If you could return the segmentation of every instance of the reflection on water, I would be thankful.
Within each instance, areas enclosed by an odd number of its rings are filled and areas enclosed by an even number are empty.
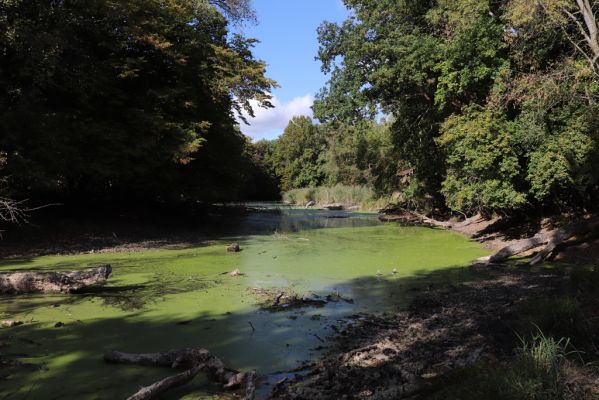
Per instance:
[[[287,206],[280,203],[250,203],[246,205],[255,211],[235,218],[225,218],[219,230],[220,235],[250,235],[267,234],[275,232],[291,233],[306,230],[326,228],[354,227],[373,226],[381,224],[376,213],[358,212],[351,212],[340,210],[305,209]]]
[[[106,399],[120,398],[170,372],[159,369],[104,365],[101,360],[103,352],[110,349],[137,352],[150,352],[193,346],[207,347],[232,367],[241,369],[256,368],[264,374],[287,370],[319,355],[323,348],[322,340],[333,334],[338,321],[354,313],[392,311],[402,306],[413,292],[424,286],[416,277],[438,271],[439,280],[461,279],[462,269],[448,270],[486,253],[479,246],[455,234],[439,230],[398,226],[379,222],[375,214],[282,208],[277,212],[269,205],[261,210],[226,220],[214,235],[221,240],[213,245],[179,250],[156,250],[126,254],[88,254],[79,256],[43,257],[2,266],[2,269],[74,269],[107,262],[114,266],[114,275],[107,286],[80,295],[5,297],[0,299],[2,319],[21,319],[27,324],[1,332],[0,341],[6,345],[2,352],[27,354],[20,361],[44,365],[46,371],[36,372],[17,370],[10,381],[0,381],[0,398],[10,396],[17,398]],[[260,300],[252,293],[251,288],[286,288],[301,294],[325,296],[333,291],[354,300],[353,304],[342,301],[328,303],[325,307],[296,309],[275,313],[259,309]],[[210,388],[201,378],[193,383],[197,399]],[[224,247],[233,240],[239,242],[244,251],[235,254],[227,253]],[[230,277],[226,273],[237,268],[246,274],[242,277]],[[179,398],[183,392],[174,392],[171,398]],[[61,328],[54,328],[57,321],[66,324]]]

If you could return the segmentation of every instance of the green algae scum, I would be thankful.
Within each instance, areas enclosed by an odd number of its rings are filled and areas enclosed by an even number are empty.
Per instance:
[[[167,369],[104,364],[103,353],[114,349],[130,352],[154,352],[187,347],[204,347],[222,359],[227,366],[242,370],[256,369],[263,377],[295,368],[307,361],[316,359],[343,320],[354,314],[391,312],[403,306],[425,276],[431,283],[438,272],[443,279],[459,279],[469,261],[487,253],[479,245],[451,232],[381,223],[373,214],[296,210],[290,209],[278,213],[256,212],[240,218],[229,228],[215,234],[214,240],[200,246],[127,253],[101,253],[72,256],[53,256],[3,261],[0,265],[0,271],[31,270],[73,270],[110,262],[115,270],[107,285],[72,295],[37,295],[0,297],[0,318],[24,321],[24,325],[0,330],[0,343],[3,353],[23,362],[41,367],[19,368],[0,383],[0,399],[124,399],[139,388],[174,373]],[[252,289],[284,288],[306,296],[323,296],[335,292],[352,301],[329,302],[322,308],[304,307],[275,312],[260,308],[261,300]],[[165,398],[205,399],[216,398],[214,385],[199,376],[189,385],[170,392]],[[244,251],[229,254],[225,249],[230,242],[238,242]],[[238,268],[245,275],[233,277],[226,273]]]

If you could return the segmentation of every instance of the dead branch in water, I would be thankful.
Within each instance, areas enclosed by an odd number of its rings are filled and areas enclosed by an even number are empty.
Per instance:
[[[62,272],[22,272],[0,273],[0,293],[5,294],[36,293],[68,293],[75,292],[94,284],[100,284],[105,283],[112,273],[112,268],[108,263],[95,268],[76,271]]]
[[[104,361],[108,363],[117,363],[147,366],[169,367],[174,369],[187,368],[185,372],[165,378],[149,386],[144,387],[126,400],[147,400],[156,398],[163,393],[175,387],[181,386],[189,382],[200,372],[205,372],[214,380],[223,384],[223,388],[228,390],[240,388],[245,385],[246,394],[244,399],[251,400],[255,399],[255,384],[256,376],[255,372],[244,373],[226,368],[222,361],[205,349],[199,348],[188,348],[180,350],[173,350],[161,353],[134,354],[115,351],[108,352],[104,356]]]

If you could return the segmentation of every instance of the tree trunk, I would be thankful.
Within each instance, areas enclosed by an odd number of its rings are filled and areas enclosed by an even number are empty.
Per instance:
[[[107,264],[95,268],[76,271],[64,272],[22,272],[0,273],[0,293],[5,294],[34,293],[69,293],[78,291],[88,286],[95,284],[103,284],[112,275],[112,267]]]
[[[578,5],[584,21],[587,28],[587,31],[584,36],[593,54],[592,59],[595,63],[599,58],[599,31],[596,19],[593,10],[592,6],[589,2],[589,0],[577,0]]]

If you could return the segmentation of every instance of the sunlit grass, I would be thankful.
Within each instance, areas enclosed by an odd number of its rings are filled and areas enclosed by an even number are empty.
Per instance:
[[[341,203],[347,205],[356,205],[363,209],[372,210],[376,210],[386,207],[390,202],[390,198],[378,196],[371,187],[363,186],[358,186],[336,185],[331,187],[324,187],[326,186],[296,189],[283,193],[283,201],[290,204],[297,205],[303,205],[311,201],[321,205],[335,203]]]

